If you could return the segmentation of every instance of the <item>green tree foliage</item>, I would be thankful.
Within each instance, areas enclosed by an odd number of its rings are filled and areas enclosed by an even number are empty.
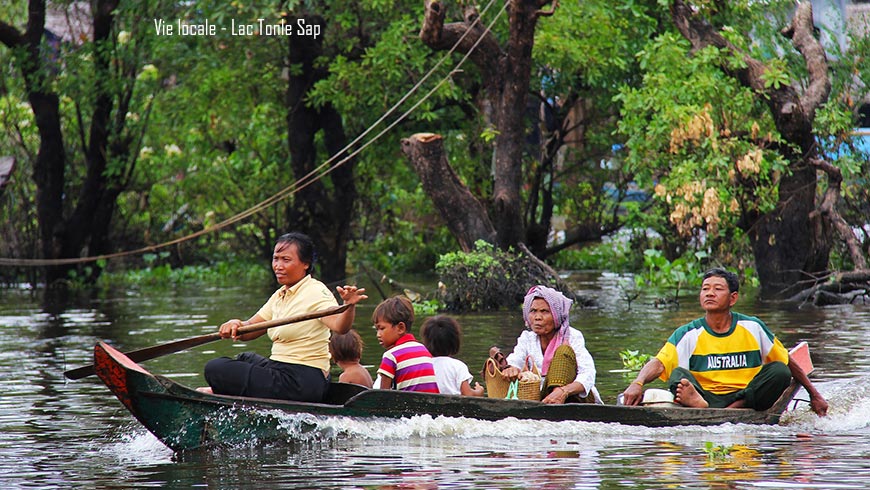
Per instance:
[[[785,171],[785,161],[774,151],[766,151],[755,142],[760,140],[770,146],[776,143],[776,133],[769,116],[750,90],[741,87],[715,67],[719,54],[712,48],[690,55],[689,43],[675,34],[665,34],[657,38],[637,55],[646,74],[640,87],[626,87],[617,98],[623,108],[618,130],[628,136],[626,164],[642,187],[653,190],[661,210],[669,218],[657,231],[664,235],[675,231],[683,237],[699,239],[702,232],[712,240],[736,226],[742,211],[769,212],[775,204],[777,196],[775,176]],[[745,186],[731,185],[738,178],[747,182]]]
[[[682,34],[665,32],[655,38],[637,55],[644,74],[642,84],[626,84],[616,100],[622,104],[619,132],[627,137],[628,156],[626,161],[643,187],[655,189],[657,212],[667,217],[667,224],[689,245],[710,247],[714,254],[737,266],[746,265],[730,253],[743,237],[749,238],[766,292],[773,294],[794,293],[801,279],[825,273],[833,232],[849,235],[838,221],[836,206],[825,207],[825,202],[835,201],[840,172],[849,173],[852,166],[848,159],[825,163],[831,153],[820,152],[817,141],[840,141],[854,123],[844,91],[856,90],[855,79],[835,61],[829,74],[813,40],[791,36],[806,36],[808,5],[804,5],[791,25],[788,17],[795,12],[792,2],[731,2],[721,5],[701,3],[692,7],[679,0],[668,4]],[[830,177],[815,191],[817,179],[814,166]],[[831,85],[838,89],[829,96],[824,87],[833,74]],[[779,35],[779,31],[789,26],[788,36]]]
[[[222,33],[216,36],[160,37],[153,55],[153,65],[166,88],[155,101],[153,128],[146,137],[142,156],[149,164],[142,174],[141,187],[129,196],[130,218],[138,227],[132,235],[160,242],[200,230],[247,209],[289,185],[293,179],[288,172],[284,99],[285,83],[282,78],[287,47],[282,38],[271,36],[238,36]],[[208,235],[196,247],[185,247],[178,259],[190,260],[202,257],[198,249],[209,255],[225,253],[262,257],[271,251],[275,232],[271,230],[281,221],[276,209],[270,209],[219,233]],[[206,19],[223,26],[239,23],[255,23],[259,17],[276,24],[280,19],[280,11],[255,3],[198,2],[195,6],[174,13],[182,22],[201,23]]]
[[[357,208],[356,233],[357,241],[353,246],[353,260],[370,262],[380,270],[432,270],[437,255],[445,249],[455,248],[455,240],[446,234],[431,204],[420,191],[418,180],[398,151],[401,137],[409,133],[430,129],[434,123],[448,128],[448,146],[457,149],[456,160],[463,173],[488,190],[488,166],[469,159],[469,139],[464,130],[468,115],[475,111],[461,90],[462,76],[452,77],[449,83],[437,84],[448,74],[457,58],[442,60],[419,42],[419,1],[399,2],[360,4],[363,17],[383,22],[376,35],[369,34],[371,45],[362,50],[359,45],[347,44],[331,59],[327,60],[329,75],[316,83],[310,94],[311,103],[317,107],[330,103],[345,117],[349,133],[361,136],[354,149],[365,147],[357,157],[355,179],[360,189]],[[340,22],[349,23],[345,16],[339,16]],[[395,125],[393,129],[380,135],[388,126]]]
[[[455,71],[464,51],[433,50],[419,38],[426,2],[411,0],[248,2],[207,0],[195,2],[119,2],[109,32],[97,42],[81,38],[53,52],[57,62],[30,78],[21,76],[28,50],[7,41],[0,50],[0,155],[16,156],[15,178],[0,197],[0,257],[48,257],[43,243],[50,234],[38,218],[36,169],[42,140],[28,93],[41,90],[57,98],[64,186],[56,205],[68,229],[90,182],[102,179],[108,192],[100,205],[111,216],[99,241],[82,240],[69,256],[149,246],[202,230],[286,190],[302,174],[293,116],[303,109],[312,125],[306,166],[326,162],[344,137],[358,153],[343,168],[350,176],[320,180],[317,199],[293,195],[228,228],[171,249],[170,264],[261,258],[270,251],[275,235],[301,223],[321,231],[322,253],[339,258],[349,246],[351,267],[359,260],[386,272],[432,269],[439,256],[458,247],[400,149],[402,137],[425,132],[440,133],[449,163],[469,191],[491,211],[500,167],[495,165],[505,133],[493,116],[488,91],[503,70],[486,70],[472,57]],[[711,260],[751,268],[752,225],[782,204],[782,182],[796,174],[793,157],[801,149],[781,131],[770,104],[787,89],[807,86],[811,72],[787,38],[778,33],[795,9],[790,2],[697,2],[696,12],[738,51],[692,45],[676,28],[669,8],[680,1],[562,2],[536,19],[525,112],[519,109],[518,157],[513,161],[522,231],[511,236],[543,258],[564,249],[558,260],[610,265],[614,261],[564,248],[597,239],[628,222],[633,238],[619,249],[621,267],[643,267],[645,249],[659,248],[664,266],[693,260],[695,248],[708,249]],[[836,164],[844,178],[839,210],[850,220],[867,219],[867,159],[849,147],[855,108],[868,87],[867,36],[852,36],[844,47],[829,46],[831,96],[816,110],[812,128],[822,155],[839,154]],[[222,31],[213,36],[160,36],[152,19],[186,23],[278,22],[317,17],[323,24],[322,44],[308,51],[280,37],[232,35]],[[473,11],[465,1],[440,2],[454,27],[480,13],[481,29],[494,21],[491,41],[503,48],[512,36],[508,4],[481,2]],[[19,2],[0,13],[5,26],[24,32],[28,6]],[[750,60],[762,60],[765,69],[756,88],[731,75],[746,68]],[[621,203],[632,182],[654,198],[649,202]],[[107,121],[104,146],[91,143],[95,119]],[[95,166],[94,155],[107,155],[104,168]],[[816,197],[828,190],[824,178]],[[639,231],[658,231],[658,239]]]
[[[26,104],[32,112],[32,119],[22,119],[20,113],[4,120],[13,136],[4,141],[4,150],[20,158],[16,176],[32,175],[32,194],[25,191],[31,185],[15,178],[20,208],[8,211],[17,221],[9,224],[17,229],[30,230],[30,223],[36,223],[37,236],[9,233],[22,240],[11,255],[52,259],[78,257],[85,249],[94,256],[111,250],[110,232],[118,197],[128,186],[135,172],[141,136],[146,130],[151,100],[156,86],[153,79],[142,73],[143,58],[150,48],[149,43],[137,35],[147,28],[137,17],[153,15],[153,8],[142,5],[119,9],[116,1],[106,0],[89,4],[54,2],[52,9],[70,9],[68,32],[51,33],[46,28],[46,2],[33,1],[25,8],[4,11],[9,18],[0,19],[0,41],[6,48],[0,54],[5,59],[3,78],[8,107]],[[47,282],[64,278],[71,265],[54,264],[46,269]],[[33,126],[35,130],[15,131]]]
[[[540,23],[535,39],[533,87],[540,87],[536,101],[549,116],[540,121],[529,121],[541,133],[538,148],[531,149],[524,164],[526,180],[533,183],[524,194],[526,225],[532,229],[528,234],[531,249],[538,255],[544,257],[577,243],[596,241],[622,224],[625,192],[634,175],[622,164],[622,152],[612,150],[623,141],[614,135],[619,108],[612,101],[620,86],[613,80],[633,80],[639,76],[638,61],[624,54],[638,51],[657,28],[656,11],[641,2],[631,2],[614,9],[613,3],[592,1],[560,3],[553,15]],[[554,215],[564,220],[566,233],[561,243],[544,246]],[[601,192],[606,186],[614,192]]]

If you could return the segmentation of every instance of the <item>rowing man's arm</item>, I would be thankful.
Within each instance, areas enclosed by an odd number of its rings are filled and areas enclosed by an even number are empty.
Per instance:
[[[813,411],[820,416],[826,416],[828,408],[828,403],[825,399],[814,386],[807,375],[795,360],[790,355],[788,366],[794,379],[805,388],[810,397],[810,406]]]

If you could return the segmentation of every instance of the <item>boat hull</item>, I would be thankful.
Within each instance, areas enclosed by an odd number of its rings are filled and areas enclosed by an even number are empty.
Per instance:
[[[509,418],[554,421],[579,421],[662,427],[690,425],[707,426],[728,423],[757,424],[776,424],[798,387],[794,383],[770,410],[760,411],[741,409],[700,409],[677,407],[654,407],[589,404],[550,405],[532,401],[430,394],[389,390],[368,390],[360,386],[333,382],[327,403],[313,403],[216,395],[205,393],[186,387],[164,377],[152,374],[117,350],[102,342],[95,346],[95,370],[97,375],[135,417],[164,444],[175,451],[189,450],[205,446],[287,439],[287,430],[282,428],[281,414],[305,414],[328,417],[380,418],[399,418],[421,415],[469,418],[494,421]]]

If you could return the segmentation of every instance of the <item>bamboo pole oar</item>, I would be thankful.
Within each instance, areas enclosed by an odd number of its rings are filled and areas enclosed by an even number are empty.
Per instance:
[[[184,350],[221,339],[219,333],[208,334],[144,348],[125,353],[133,362],[141,362]],[[241,327],[236,331],[241,335],[283,325],[305,321],[341,313],[348,309],[352,305],[343,305],[296,316],[255,323]],[[95,374],[94,365],[92,364],[63,372],[68,379],[77,380]]]

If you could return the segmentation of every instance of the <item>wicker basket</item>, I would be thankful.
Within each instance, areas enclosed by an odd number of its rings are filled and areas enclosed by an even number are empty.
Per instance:
[[[517,396],[519,399],[526,400],[540,401],[542,399],[541,392],[541,377],[539,371],[530,357],[526,358],[522,372],[530,372],[532,375],[529,380],[522,380],[523,374],[521,371],[521,377],[518,381]]]
[[[510,382],[502,377],[502,372],[498,367],[495,360],[491,358],[488,358],[484,367],[484,377],[487,396],[491,398],[505,398],[507,393]]]

